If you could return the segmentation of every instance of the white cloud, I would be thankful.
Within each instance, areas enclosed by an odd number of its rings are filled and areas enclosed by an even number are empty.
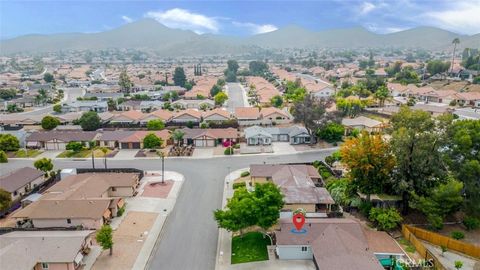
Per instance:
[[[427,18],[430,23],[431,24],[445,29],[462,33],[473,34],[480,33],[480,0],[475,0],[471,1],[458,1],[454,2],[451,6],[447,6],[445,10],[435,11],[431,11],[423,13],[418,19]]]
[[[121,15],[122,21],[123,19],[125,23],[129,23],[133,22],[133,19],[125,15],[123,15],[122,17]]]
[[[168,27],[173,28],[177,28],[187,30],[191,30],[199,34],[208,32],[213,33],[217,33],[220,27],[219,24],[215,18],[206,16],[202,14],[194,13],[184,9],[175,8],[165,11],[150,11],[145,14],[145,17],[152,18],[163,24]]]
[[[408,27],[403,27],[389,26],[391,27],[383,26],[378,26],[377,24],[373,23],[369,23],[363,26],[365,26],[369,31],[381,34],[386,34],[398,32],[403,31],[409,29]]]
[[[360,13],[361,15],[365,15],[369,13],[375,9],[376,7],[373,3],[367,2],[363,2],[361,6],[360,7]]]
[[[248,28],[251,33],[254,34],[259,34],[266,33],[274,31],[278,29],[279,28],[274,25],[270,24],[264,24],[262,25],[253,23],[245,22],[247,23],[234,21],[231,23],[235,26],[239,27],[243,27]]]

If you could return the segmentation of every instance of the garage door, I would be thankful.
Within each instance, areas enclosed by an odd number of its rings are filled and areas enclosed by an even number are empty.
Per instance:
[[[121,148],[124,149],[129,149],[129,147],[128,143],[121,143]]]
[[[198,147],[204,147],[205,145],[205,141],[201,140],[195,140],[195,146]]]
[[[141,143],[139,142],[135,142],[133,143],[132,144],[132,149],[140,149],[141,147]]]

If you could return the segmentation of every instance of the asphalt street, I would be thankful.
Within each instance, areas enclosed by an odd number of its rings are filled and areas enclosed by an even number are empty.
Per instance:
[[[228,94],[229,98],[227,102],[227,107],[228,111],[233,112],[235,111],[235,108],[240,107],[244,107],[248,104],[244,104],[243,91],[244,91],[242,87],[239,83],[228,83]]]
[[[184,175],[186,179],[178,198],[174,209],[168,218],[152,253],[147,269],[178,270],[191,270],[195,269],[204,270],[214,269],[215,265],[218,231],[212,212],[221,206],[224,178],[231,171],[247,167],[251,164],[257,164],[310,162],[319,159],[323,159],[333,151],[327,150],[323,152],[308,152],[291,155],[266,155],[244,156],[232,156],[206,159],[174,158],[165,160],[165,169],[178,172]],[[160,170],[160,160],[112,160],[108,162],[108,167],[133,167],[145,170]],[[92,167],[91,160],[81,160],[83,161],[55,160],[55,168],[71,168]],[[32,166],[33,161],[25,160],[14,160],[10,159],[9,163],[0,165],[1,174],[23,166]],[[103,159],[97,159],[96,163],[101,167]]]

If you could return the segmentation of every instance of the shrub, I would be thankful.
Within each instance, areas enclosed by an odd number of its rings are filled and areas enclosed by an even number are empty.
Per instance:
[[[323,128],[318,131],[318,137],[329,142],[336,142],[341,140],[343,135],[345,131],[344,127],[340,124],[334,123],[329,123]]]
[[[43,129],[47,130],[51,130],[60,125],[60,120],[57,119],[57,118],[47,115],[41,121],[41,125]]]
[[[125,210],[125,205],[123,206],[122,207],[118,209],[117,213],[117,217],[120,217],[124,214]]]
[[[233,145],[233,148],[236,149],[240,149],[240,144],[236,143],[238,144]]]
[[[228,147],[224,150],[224,154],[227,155],[233,155],[234,152],[232,147]]]
[[[0,134],[0,150],[5,151],[16,151],[20,149],[20,144],[18,138],[10,134]]]
[[[416,251],[415,247],[411,245],[407,246],[405,250],[410,253],[415,253]]]
[[[232,186],[233,189],[236,189],[241,187],[245,187],[246,185],[246,183],[244,182],[237,182],[239,183],[234,183]]]
[[[82,150],[84,146],[83,145],[81,142],[77,142],[74,141],[70,142],[66,145],[66,150],[70,150],[76,152],[78,152]]]
[[[8,161],[8,159],[6,153],[4,151],[0,150],[0,163],[7,163]]]
[[[246,171],[245,171],[241,173],[241,177],[246,177],[250,175],[250,172]]]
[[[395,208],[371,208],[369,215],[369,218],[372,222],[376,224],[377,228],[384,231],[389,231],[395,229],[403,219],[402,218],[399,213]]]
[[[371,209],[372,209],[372,203],[367,201],[362,200],[362,201],[359,206],[359,209],[360,213],[366,217],[368,217]]]
[[[468,229],[466,230],[474,230],[480,228],[480,219],[476,218],[477,217],[473,217],[469,216],[471,217],[465,217],[463,221],[464,226]]]
[[[457,240],[464,239],[465,237],[464,233],[460,231],[454,231],[451,233],[451,237]]]

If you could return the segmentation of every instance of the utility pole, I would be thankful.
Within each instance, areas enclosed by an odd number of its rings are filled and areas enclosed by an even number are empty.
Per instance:
[[[92,163],[92,168],[95,169],[94,153],[94,150],[93,148],[91,153]]]
[[[160,152],[160,154],[159,152],[162,163],[162,184],[164,184],[164,162],[165,156],[164,152]]]

